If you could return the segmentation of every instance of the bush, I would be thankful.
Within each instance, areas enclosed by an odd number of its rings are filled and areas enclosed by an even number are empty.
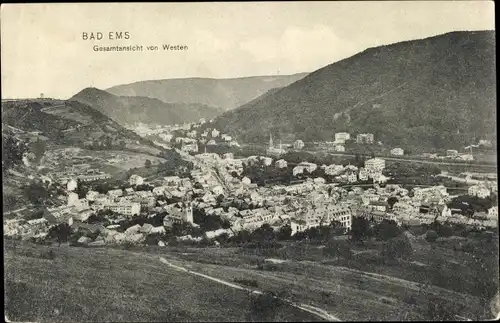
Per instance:
[[[248,286],[257,288],[258,286],[258,282],[256,280],[252,279],[252,280],[241,278],[242,279],[237,278],[233,280],[235,281],[235,282],[240,284]]]
[[[437,240],[438,236],[437,232],[433,230],[429,230],[428,232],[427,230],[426,237],[426,241],[431,242],[435,242]]]
[[[129,241],[126,241],[123,245],[124,249],[128,250],[133,249],[135,245],[133,245],[135,244]]]
[[[383,220],[382,222],[375,227],[376,236],[380,239],[386,241],[393,238],[397,237],[401,232],[399,227],[398,226],[395,221]]]
[[[470,243],[466,243],[462,245],[461,249],[463,252],[470,253],[474,252],[475,248],[473,244],[469,242]]]
[[[403,235],[396,238],[394,238],[384,243],[383,248],[382,254],[386,260],[393,260],[399,258],[407,259],[407,258],[411,257],[412,253],[413,253],[413,249],[409,240],[406,236]]]
[[[40,258],[45,259],[53,260],[57,257],[56,256],[52,249],[51,249],[47,251],[42,251],[40,254]]]
[[[275,293],[271,292],[265,292],[253,297],[250,307],[249,317],[249,321],[265,321],[271,317],[275,315],[275,313],[280,311],[280,310],[285,304],[285,302],[275,296]]]

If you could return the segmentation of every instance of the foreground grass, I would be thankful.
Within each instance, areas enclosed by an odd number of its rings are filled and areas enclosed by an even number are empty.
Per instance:
[[[245,292],[221,285],[190,274],[173,270],[160,263],[156,256],[121,250],[39,246],[23,242],[6,240],[4,249],[5,273],[5,314],[10,321],[63,322],[88,321],[98,322],[113,321],[173,322],[178,321],[295,321],[317,320],[316,318],[297,309],[285,305],[272,311],[255,312],[252,300]]]
[[[343,320],[431,320],[435,318],[432,309],[437,303],[453,319],[467,318],[474,319],[489,319],[493,317],[488,304],[482,304],[479,293],[482,287],[476,285],[477,278],[498,267],[498,256],[483,262],[472,261],[480,257],[487,257],[482,254],[486,247],[479,245],[474,254],[454,250],[445,244],[433,248],[424,241],[414,241],[414,253],[411,259],[387,263],[380,262],[378,243],[357,248],[357,255],[350,260],[324,257],[319,246],[305,245],[303,250],[293,257],[289,257],[292,246],[264,255],[239,248],[196,248],[162,249],[158,252],[168,253],[171,259],[175,259],[179,265],[189,266],[194,270],[217,277],[235,281],[248,280],[262,289],[287,290],[294,300],[320,307],[339,317]],[[263,264],[265,258],[278,258],[287,260],[279,264]]]

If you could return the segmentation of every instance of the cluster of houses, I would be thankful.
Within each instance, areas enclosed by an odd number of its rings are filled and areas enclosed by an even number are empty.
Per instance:
[[[302,161],[292,169],[294,177],[306,173],[310,175],[319,168],[340,183],[353,183],[373,179],[374,186],[366,189],[355,185],[349,190],[339,187],[337,183],[328,183],[322,177],[308,178],[302,182],[290,185],[259,186],[246,177],[241,178],[244,166],[258,164],[279,169],[288,167],[286,160],[265,156],[252,156],[238,160],[230,153],[223,154],[203,153],[192,156],[183,151],[183,155],[195,164],[189,178],[173,176],[158,178],[151,181],[152,190],[141,190],[137,187],[147,183],[141,176],[131,174],[129,181],[130,187],[125,189],[115,188],[104,194],[90,190],[82,199],[75,193],[78,183],[77,179],[83,180],[81,176],[96,176],[100,174],[87,174],[89,168],[79,166],[79,172],[62,174],[57,180],[66,184],[67,200],[64,205],[46,209],[42,218],[28,221],[10,220],[5,223],[5,235],[43,237],[51,226],[64,223],[87,230],[99,230],[99,240],[92,242],[83,237],[81,243],[120,243],[125,242],[142,243],[148,234],[162,233],[175,223],[189,223],[195,227],[193,209],[201,210],[208,215],[216,215],[230,223],[230,228],[205,233],[206,237],[215,237],[221,234],[231,235],[241,230],[253,230],[267,223],[276,230],[285,225],[291,225],[292,234],[337,221],[346,231],[352,229],[352,216],[360,216],[380,221],[387,219],[400,223],[415,224],[431,223],[436,219],[448,222],[484,227],[497,227],[498,208],[494,207],[484,214],[477,214],[473,217],[465,217],[460,210],[450,209],[447,205],[451,198],[443,185],[426,188],[415,188],[411,191],[398,185],[389,184],[382,187],[377,184],[386,183],[387,179],[382,173],[385,168],[385,159],[373,158],[365,161],[364,167],[349,165],[320,165]],[[155,216],[164,213],[163,225],[156,227],[149,225],[129,227],[123,233],[117,230],[122,222],[140,215]],[[497,189],[483,183],[469,187],[468,194],[485,198]],[[91,215],[104,214],[110,225],[105,228],[87,223]],[[337,133],[336,143],[351,139],[348,133]],[[205,135],[215,138],[224,136],[215,128]],[[197,135],[190,126],[186,138],[193,140]],[[374,139],[370,134],[362,134],[361,140],[369,142]],[[187,236],[178,239],[200,239]],[[303,146],[296,142],[294,148]]]
[[[447,207],[452,198],[448,193],[446,187],[441,185],[425,188],[415,188],[412,190],[413,196],[410,197],[409,191],[397,185],[386,185],[386,188],[370,189],[363,192],[358,191],[356,194],[361,194],[359,198],[362,202],[358,210],[358,215],[379,221],[384,219],[393,220],[400,224],[418,225],[423,224],[430,224],[436,220],[449,223],[460,224],[482,228],[493,228],[498,226],[497,209],[497,205],[490,208],[488,212],[483,214],[479,212],[475,213],[472,217],[464,215],[462,209],[453,208]],[[395,197],[396,201],[392,206],[388,203],[389,197]]]
[[[50,183],[57,183],[64,184],[73,179],[78,179],[83,182],[90,182],[112,178],[111,175],[101,171],[97,168],[96,168],[91,165],[102,161],[101,158],[93,156],[84,156],[78,155],[82,152],[80,148],[64,148],[47,152],[44,157],[44,164],[53,166],[61,170],[58,171],[49,173],[49,174],[41,176],[42,181]],[[60,161],[64,160],[64,164]]]
[[[463,161],[470,161],[474,160],[474,158],[472,153],[459,153],[458,150],[450,149],[451,150],[446,150],[445,154],[441,155],[437,153],[423,153],[422,156],[423,158],[436,159],[458,160]]]

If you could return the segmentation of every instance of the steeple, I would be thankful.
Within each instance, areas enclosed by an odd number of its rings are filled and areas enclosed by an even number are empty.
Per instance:
[[[269,147],[269,148],[273,148],[274,147],[273,142],[272,135],[270,132]]]
[[[280,143],[279,148],[281,152],[282,150],[282,142],[280,138]]]

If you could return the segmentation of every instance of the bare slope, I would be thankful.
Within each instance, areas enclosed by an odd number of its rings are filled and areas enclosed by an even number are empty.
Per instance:
[[[225,79],[197,78],[169,79],[144,81],[135,83],[115,86],[106,90],[110,93],[121,96],[143,96],[158,99],[165,102],[176,103],[195,103],[217,107],[225,111],[233,109],[246,103],[274,88],[283,87],[303,78],[308,73],[299,73],[292,75],[258,76],[252,77]]]
[[[132,144],[155,154],[160,151],[153,143],[126,129],[102,113],[83,103],[70,100],[33,100],[22,100],[2,102],[2,123],[28,132],[39,131],[54,144],[81,147],[93,142],[107,143],[110,148],[115,147],[125,149]]]
[[[271,132],[277,136],[291,134],[303,140],[332,140],[334,132],[347,131],[354,134],[364,132],[374,133],[376,138],[384,143],[406,147],[411,146],[443,148],[464,146],[483,138],[496,139],[496,125],[495,36],[494,31],[479,31],[475,32],[453,32],[438,36],[368,49],[351,57],[320,69],[290,85],[224,114],[215,120],[215,126],[235,136],[243,142],[264,142]]]

